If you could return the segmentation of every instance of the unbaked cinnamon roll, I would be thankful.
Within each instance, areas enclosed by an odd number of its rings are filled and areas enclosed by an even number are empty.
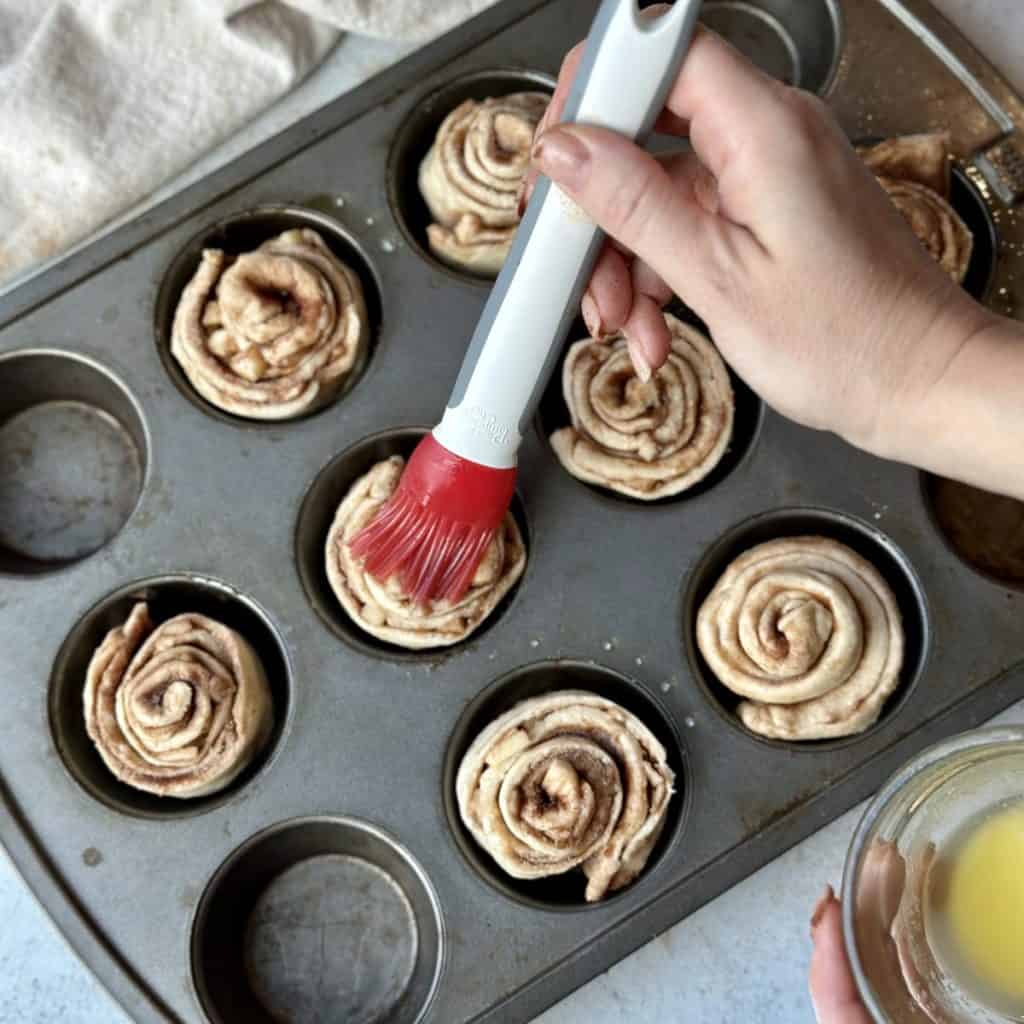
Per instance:
[[[889,179],[879,179],[894,204],[933,259],[958,283],[962,283],[969,267],[973,249],[973,235],[950,204],[928,187],[911,182],[902,182]]]
[[[635,375],[624,337],[616,336],[606,340],[585,339],[572,345],[563,364],[563,391],[572,424],[553,433],[550,444],[564,467],[577,478],[637,499],[653,500],[681,493],[707,476],[721,460],[731,440],[734,416],[734,396],[727,369],[714,346],[702,333],[665,313],[672,338],[668,362],[645,384]]]
[[[481,274],[497,274],[509,250],[519,220],[517,207],[519,186],[527,170],[535,130],[550,98],[540,92],[524,92],[478,101],[469,98],[453,110],[440,125],[435,141],[419,169],[419,188],[435,222],[426,229],[431,250],[446,263]]]
[[[884,140],[873,145],[859,147],[858,151],[866,165],[879,177],[896,181],[911,181],[929,188],[947,200],[951,190],[951,163],[952,159],[951,140],[949,132],[936,132],[896,137]]]
[[[675,780],[664,747],[638,718],[613,702],[588,692],[565,690],[524,701],[496,719],[477,736],[462,759],[456,778],[456,794],[461,818],[473,837],[509,876],[520,879],[544,878],[581,867],[586,877],[585,901],[594,902],[630,883],[642,872],[663,828]]]
[[[453,645],[469,637],[484,621],[521,577],[526,565],[526,552],[521,533],[510,512],[482,559],[468,591],[457,602],[435,601],[421,606],[405,593],[397,578],[382,581],[365,572],[361,560],[355,559],[348,546],[353,537],[366,525],[396,490],[405,462],[397,455],[378,463],[352,486],[339,506],[326,540],[326,571],[333,592],[352,621],[365,632],[388,643],[410,649],[434,648]]]
[[[308,413],[330,402],[366,356],[370,325],[358,275],[336,257],[316,231],[305,228],[288,230],[248,253],[233,257],[218,249],[205,249],[199,267],[180,298],[172,328],[171,350],[197,393],[217,407],[240,417],[264,420],[284,420]]]
[[[948,133],[933,133],[889,139],[870,147],[862,147],[859,152],[912,230],[936,262],[959,284],[963,281],[969,267],[974,244],[972,233],[950,204],[952,155]]]
[[[898,683],[904,655],[904,631],[895,595],[876,568],[845,545],[825,537],[808,536],[781,539],[757,545],[730,564],[699,609],[696,627],[697,644],[710,670],[729,690],[746,699],[738,707],[739,718],[751,731],[767,737],[785,740],[821,739],[856,734],[873,724]]]
[[[233,630],[199,614],[181,614],[155,627],[144,602],[135,605],[125,623],[109,632],[89,661],[84,692],[84,712],[87,731],[106,765],[117,779],[139,790],[163,796],[186,798],[206,795],[223,789],[243,771],[266,745],[274,722],[272,700],[264,669],[250,645]]]

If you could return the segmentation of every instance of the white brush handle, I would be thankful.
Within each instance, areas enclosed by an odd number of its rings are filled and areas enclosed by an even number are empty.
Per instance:
[[[474,335],[441,423],[433,432],[436,439],[455,455],[495,469],[513,469],[524,431],[546,384],[564,337],[575,316],[604,237],[599,228],[563,193],[546,178],[540,179]],[[677,0],[672,9],[655,19],[643,17],[635,0],[602,0],[561,121],[601,125],[641,142],[646,139],[677,75],[693,35],[701,0]]]

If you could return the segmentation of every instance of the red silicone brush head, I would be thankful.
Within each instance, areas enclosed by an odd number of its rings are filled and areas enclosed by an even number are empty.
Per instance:
[[[494,469],[457,457],[428,435],[417,446],[407,464],[396,491],[368,525],[354,537],[349,547],[370,574],[382,580],[397,576],[407,594],[419,603],[445,599],[457,602],[467,591],[485,552],[508,509],[515,487],[515,470]]]

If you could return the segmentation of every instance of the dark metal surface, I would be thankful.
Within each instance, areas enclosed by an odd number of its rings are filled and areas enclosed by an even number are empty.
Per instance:
[[[0,358],[0,572],[29,574],[46,572],[65,566],[94,553],[115,536],[130,516],[142,492],[147,456],[147,443],[141,413],[126,390],[99,365],[78,357],[36,349]]]
[[[555,73],[565,49],[585,32],[595,4],[507,1],[145,216],[0,299],[0,357],[45,347],[54,367],[81,358],[107,382],[97,393],[59,393],[50,385],[62,372],[32,374],[31,400],[22,404],[0,361],[0,421],[46,401],[81,401],[121,424],[138,456],[141,492],[123,527],[94,554],[44,573],[17,559],[0,560],[2,838],[11,857],[81,955],[137,1021],[203,1021],[204,957],[190,942],[215,920],[208,895],[243,862],[269,884],[278,873],[321,854],[360,858],[394,878],[412,907],[419,952],[431,926],[444,970],[428,1021],[524,1021],[864,797],[915,750],[990,716],[1024,691],[1023,595],[969,570],[939,538],[928,515],[916,471],[879,461],[764,412],[752,396],[736,457],[712,484],[681,500],[645,507],[586,488],[560,470],[541,428],[530,432],[522,453],[519,514],[528,526],[529,564],[523,580],[489,629],[444,654],[403,658],[347,631],[318,580],[317,551],[332,502],[361,459],[406,443],[439,415],[487,292],[424,257],[407,176],[427,133],[403,134],[403,126],[424,124],[420,102],[463,75],[521,67],[532,85]],[[559,680],[551,664],[566,659],[595,686],[608,685],[650,709],[683,771],[678,817],[650,871],[614,900],[584,911],[507,891],[474,860],[450,815],[450,769],[483,702]],[[691,650],[693,594],[733,540],[811,521],[870,548],[894,580],[915,641],[905,683],[877,727],[850,743],[796,747],[762,743],[737,728]],[[270,206],[282,206],[262,228],[310,215],[356,263],[380,314],[373,351],[353,388],[325,411],[294,423],[254,424],[218,414],[192,395],[165,356],[167,315],[204,238],[256,225]],[[279,730],[266,756],[221,796],[173,814],[112,785],[91,761],[82,729],[80,691],[90,648],[136,596],[147,596],[163,616],[192,603],[235,624],[271,663]],[[964,159],[1024,126],[1024,108],[1002,80],[922,1],[843,0],[838,60],[816,49],[834,8],[821,0],[763,1],[741,7],[768,33],[761,57],[778,71],[784,54],[803,84],[821,85],[836,68],[830,99],[853,139],[948,126]],[[1001,239],[989,300],[999,310],[1017,311],[1024,224],[980,182]],[[374,822],[396,838],[381,848],[359,844]],[[317,823],[353,818],[346,826],[277,824],[298,815]]]
[[[835,74],[841,52],[842,20],[839,3],[798,0],[759,0],[755,4],[744,0],[704,0],[701,18],[706,25],[727,38],[741,51],[778,79],[819,94],[827,90]]]
[[[205,1012],[215,1024],[289,1024],[416,1024],[423,1019],[436,992],[444,961],[444,931],[437,897],[418,864],[387,833],[355,820],[333,816],[290,820],[261,832],[236,850],[213,878],[200,901],[192,927],[191,956],[198,996]]]
[[[394,1018],[394,1009],[401,1001],[412,977],[417,945],[417,926],[410,903],[390,875],[365,860],[337,854],[322,854],[300,860],[280,873],[262,891],[251,909],[243,938],[245,974],[232,980],[234,992],[250,988],[263,1012],[247,1013],[243,1019],[255,1022],[266,1014],[275,1020],[306,1024],[334,1024],[338,1021],[367,1024]],[[242,1019],[242,1014],[228,1013],[227,1021]]]

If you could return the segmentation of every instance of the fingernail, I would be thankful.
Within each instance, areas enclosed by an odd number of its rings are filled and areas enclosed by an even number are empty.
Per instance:
[[[548,130],[536,141],[532,153],[532,160],[539,169],[549,177],[571,190],[580,187],[585,179],[590,159],[589,150],[579,138],[570,130],[559,125]]]
[[[834,892],[831,885],[826,885],[824,893],[817,903],[813,911],[810,922],[810,929],[812,937],[816,928],[817,928],[829,905],[834,898]]]
[[[589,291],[583,298],[581,305],[581,313],[589,333],[593,339],[599,339],[606,335],[599,308]]]
[[[637,343],[628,340],[627,344],[633,366],[637,376],[641,383],[646,383],[650,381],[652,377],[652,368],[641,348]]]

